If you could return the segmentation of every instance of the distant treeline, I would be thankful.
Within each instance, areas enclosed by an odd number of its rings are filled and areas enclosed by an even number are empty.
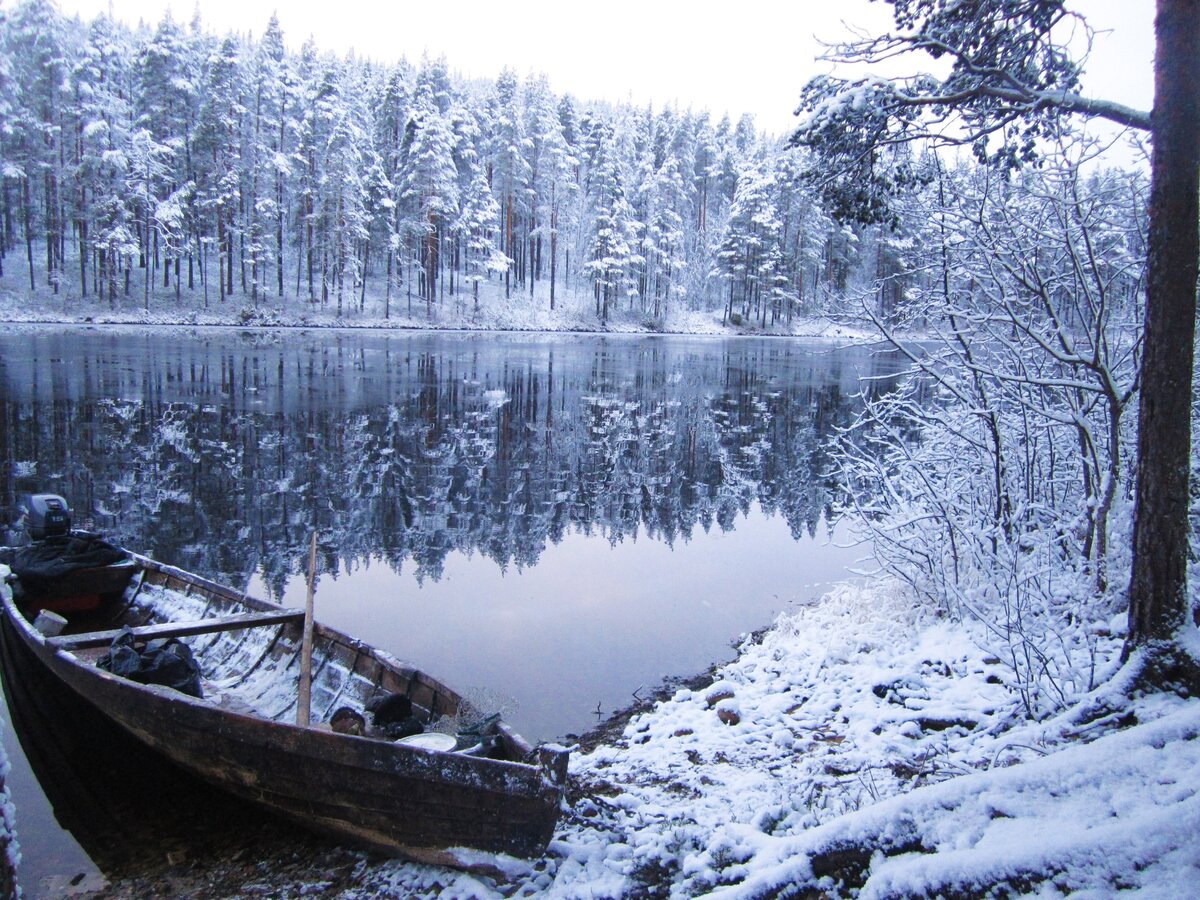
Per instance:
[[[115,307],[120,304],[220,303],[231,297],[276,308],[299,301],[342,313],[367,308],[387,318],[399,304],[478,304],[501,295],[553,308],[565,293],[592,296],[601,322],[618,310],[661,323],[674,308],[722,311],[725,317],[770,326],[839,302],[856,273],[867,280],[896,269],[882,245],[833,223],[800,176],[797,152],[757,132],[751,119],[711,121],[708,113],[594,104],[554,94],[543,75],[520,80],[510,69],[491,82],[461,83],[443,59],[385,64],[330,55],[310,41],[290,53],[274,16],[260,38],[211,34],[197,18],[183,26],[168,15],[153,28],[130,29],[102,15],[88,23],[61,15],[51,0],[26,0],[0,16],[0,285],[50,296],[61,292]]]

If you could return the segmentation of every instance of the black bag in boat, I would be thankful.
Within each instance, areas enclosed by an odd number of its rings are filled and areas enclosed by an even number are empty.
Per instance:
[[[0,559],[0,563],[6,563],[18,578],[23,589],[31,595],[39,595],[54,588],[64,577],[78,570],[101,568],[127,559],[125,552],[95,535],[78,533],[59,537],[53,537],[22,547],[6,548]]]
[[[399,693],[391,693],[378,698],[368,703],[366,708],[372,715],[372,724],[379,733],[391,740],[397,740],[424,732],[424,726],[415,715],[410,697]]]
[[[175,638],[153,640],[139,650],[131,630],[126,626],[114,639],[108,652],[97,660],[97,665],[102,669],[140,683],[164,685],[199,699],[203,696],[200,683],[201,671],[188,646]]]

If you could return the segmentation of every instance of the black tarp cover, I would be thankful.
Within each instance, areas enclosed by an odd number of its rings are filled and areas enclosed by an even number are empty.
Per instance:
[[[32,595],[50,589],[63,577],[79,570],[106,566],[127,559],[125,552],[95,535],[73,534],[39,541],[23,547],[0,548],[0,563],[6,564],[19,579],[24,590]]]

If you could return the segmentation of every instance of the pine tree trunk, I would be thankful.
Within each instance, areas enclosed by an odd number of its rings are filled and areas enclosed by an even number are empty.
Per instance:
[[[281,176],[276,174],[276,249],[277,253],[276,258],[277,289],[279,295],[281,308],[283,307],[284,293],[284,222],[283,199],[283,188]]]
[[[310,302],[315,301],[313,243],[313,230],[311,218],[313,207],[311,194],[305,198],[306,238],[307,270],[307,276]]]
[[[97,287],[98,300],[102,303],[104,300],[104,294],[106,270],[105,251],[99,250],[97,253],[97,264],[98,268],[96,281]]]
[[[386,275],[385,298],[384,317],[386,321],[390,316],[390,302],[392,290],[393,270],[393,260],[394,254],[389,240],[389,246],[387,254]]]
[[[234,289],[234,269],[233,210],[231,205],[227,211],[227,218],[225,230],[226,250],[227,257],[226,262],[226,271],[227,285],[226,292],[227,296],[232,297]]]
[[[0,173],[0,184],[2,184],[2,191],[0,191],[0,199],[3,203],[2,226],[0,233],[0,256],[4,255],[9,249],[15,245],[15,227],[13,217],[13,203],[10,188],[10,179]]]
[[[81,298],[86,298],[88,294],[88,223],[86,218],[80,218],[78,227],[79,241],[80,283]],[[0,262],[0,277],[3,277],[3,266]],[[0,251],[0,261],[4,255]]]
[[[250,257],[251,273],[250,286],[252,303],[257,309],[258,301],[258,287],[260,275],[260,261],[262,240],[263,236],[258,212],[259,182],[261,162],[258,156],[261,145],[262,115],[262,85],[260,80],[256,87],[254,120],[253,157],[250,162],[253,172],[251,180],[251,190],[250,201],[246,212],[247,230],[251,237]]]
[[[36,284],[33,259],[33,247],[31,201],[31,194],[28,174],[23,179],[23,200],[24,226],[26,242],[28,268],[31,294],[36,290]]]
[[[281,310],[283,307],[284,295],[284,227],[285,213],[283,201],[283,179],[282,174],[277,167],[275,176],[276,190],[276,233],[277,255],[277,279]],[[286,96],[280,107],[279,135],[277,151],[281,153],[285,150]]]
[[[554,311],[556,303],[556,280],[557,258],[557,214],[555,214],[552,219],[550,243],[550,309]]]
[[[207,243],[201,243],[200,250],[200,272],[204,295],[204,308],[208,310],[209,304],[209,280],[207,276]],[[200,242],[200,236],[197,234],[197,241]]]
[[[1189,604],[1187,586],[1190,426],[1197,273],[1200,254],[1200,58],[1200,0],[1158,0],[1156,30],[1155,100],[1152,115],[1153,141],[1149,217],[1147,293],[1139,419],[1137,484],[1132,572],[1129,593],[1129,627],[1126,650],[1154,642],[1171,642],[1185,625]]]
[[[239,216],[240,226],[238,230],[238,257],[240,277],[240,283],[243,296],[247,293],[248,287],[246,271],[247,263],[246,237],[250,222],[250,218],[246,213],[247,205],[244,191],[239,188]]]
[[[223,303],[225,299],[225,283],[224,254],[226,237],[225,236],[224,218],[223,211],[218,208],[217,213],[217,239],[218,275],[219,298]]]
[[[169,250],[165,247],[161,247],[162,253],[161,265],[163,273],[163,288],[169,288]],[[153,231],[154,237],[154,252],[155,266],[158,267],[160,263],[159,258],[161,238],[157,229]]]
[[[365,300],[370,242],[368,238],[364,243],[362,261],[362,268],[360,282],[359,310],[361,314],[365,309]]]
[[[153,269],[150,258],[150,225],[147,219],[146,228],[146,241],[145,239],[146,250],[145,254],[146,262],[144,273],[144,309],[149,310],[149,304],[151,285],[153,274]]]
[[[505,249],[510,261],[505,270],[505,296],[507,300],[511,295],[511,275],[513,264],[513,238],[512,234],[513,222],[513,206],[511,194],[506,196],[505,209]]]
[[[44,177],[45,209],[44,213],[46,230],[45,234],[46,252],[46,275],[48,283],[57,286],[55,275],[55,223],[54,178],[48,171]]]

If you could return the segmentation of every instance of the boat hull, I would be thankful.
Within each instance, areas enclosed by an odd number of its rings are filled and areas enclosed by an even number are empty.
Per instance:
[[[554,751],[543,755],[541,764],[495,760],[407,747],[379,739],[338,734],[316,727],[303,727],[235,712],[162,686],[140,684],[104,672],[89,661],[58,648],[32,628],[5,589],[4,610],[19,638],[46,669],[93,707],[148,746],[215,786],[286,816],[304,826],[388,853],[427,863],[461,866],[472,864],[470,850],[530,857],[540,855],[552,835],[562,798],[566,757]]]

